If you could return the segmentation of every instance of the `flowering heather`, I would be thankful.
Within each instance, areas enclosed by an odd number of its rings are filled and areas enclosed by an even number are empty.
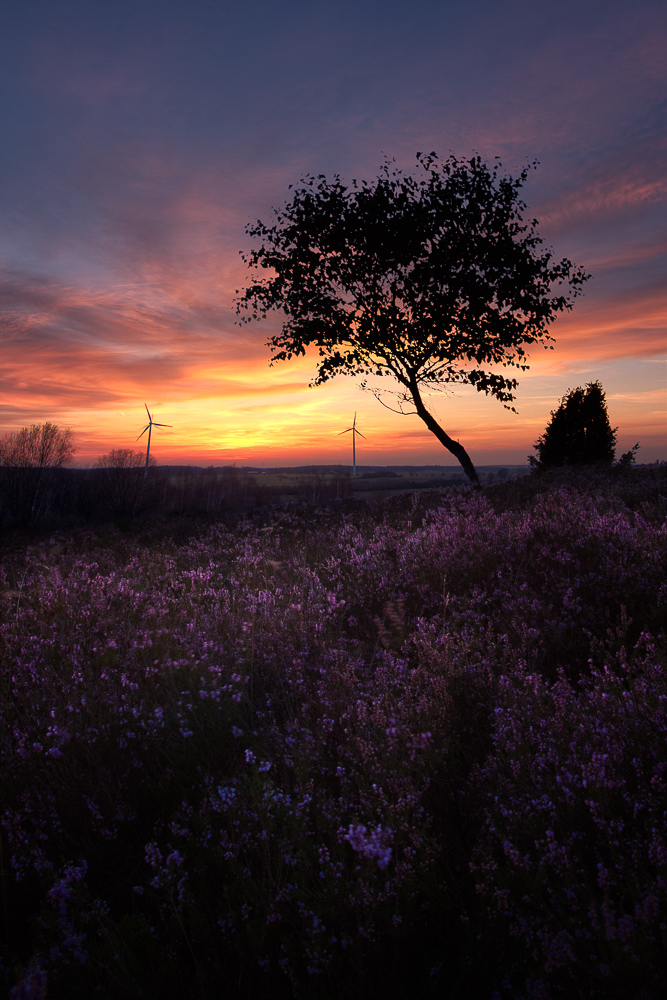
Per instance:
[[[620,480],[509,484],[476,494],[430,492],[379,502],[344,501],[326,508],[288,506],[223,523],[149,522],[136,533],[74,531],[8,551],[0,569],[2,914],[0,982],[16,996],[146,998],[395,996],[440,997],[654,997],[667,976],[667,674],[664,633],[667,532],[658,474],[633,470]]]
[[[483,766],[482,779],[487,791],[486,824],[477,847],[474,868],[479,879],[478,891],[525,947],[524,970],[529,966],[543,983],[562,984],[564,996],[577,987],[583,996],[657,996],[665,982],[667,929],[667,673],[649,636],[642,636],[635,650],[627,652],[622,646],[614,656],[599,655],[598,666],[591,659],[591,673],[574,688],[563,678],[550,685],[540,677],[519,671],[501,678],[497,697],[495,749]]]

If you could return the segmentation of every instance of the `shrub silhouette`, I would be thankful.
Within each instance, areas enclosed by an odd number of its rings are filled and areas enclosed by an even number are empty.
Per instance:
[[[544,432],[534,445],[539,457],[528,456],[529,463],[536,469],[547,469],[556,467],[586,465],[602,462],[610,464],[614,461],[617,428],[611,429],[608,415],[604,390],[599,382],[592,382],[585,387],[567,390],[557,410],[551,412],[551,419]]]

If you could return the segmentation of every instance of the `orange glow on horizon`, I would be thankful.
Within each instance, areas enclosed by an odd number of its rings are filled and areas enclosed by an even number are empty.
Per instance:
[[[172,206],[173,244],[189,235],[189,254],[183,259],[160,245],[148,246],[144,259],[136,261],[131,280],[66,284],[54,280],[15,277],[2,285],[2,300],[10,321],[5,339],[0,433],[47,419],[73,428],[78,446],[77,463],[90,464],[114,447],[143,447],[135,439],[141,428],[146,402],[158,421],[173,424],[173,430],[155,430],[150,448],[162,464],[349,464],[349,448],[338,436],[356,409],[367,440],[358,442],[360,464],[456,464],[415,416],[400,416],[385,409],[369,394],[360,394],[354,380],[341,378],[315,390],[308,387],[316,369],[313,356],[269,367],[266,338],[279,327],[279,317],[239,328],[233,308],[234,292],[248,277],[234,245],[212,245],[214,231],[230,214],[208,209],[206,200],[187,193]],[[664,350],[667,294],[657,283],[626,293],[620,289],[597,294],[594,280],[582,298],[554,324],[555,350],[533,349],[530,372],[518,373],[517,416],[469,387],[431,397],[430,404],[448,434],[461,441],[478,464],[523,463],[567,388],[600,378],[606,391],[613,426],[619,426],[619,454],[640,440],[644,462],[665,456],[665,404],[657,359]],[[636,374],[632,393],[626,392],[628,365]],[[600,269],[616,264],[601,258]]]

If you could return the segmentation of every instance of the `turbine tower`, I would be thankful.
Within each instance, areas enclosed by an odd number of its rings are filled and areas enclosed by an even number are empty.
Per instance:
[[[147,448],[145,469],[144,478],[146,478],[148,474],[150,450],[151,432],[153,426],[162,427],[171,427],[174,425],[169,425],[158,423],[153,420],[152,416],[148,410],[147,404],[145,404],[146,411],[148,415],[149,422],[136,440],[139,440],[148,430]]]
[[[360,435],[365,440],[365,436],[356,427],[356,410],[354,414],[353,426],[340,433],[338,436],[352,431],[353,453],[353,470],[352,475],[356,477],[356,435]]]

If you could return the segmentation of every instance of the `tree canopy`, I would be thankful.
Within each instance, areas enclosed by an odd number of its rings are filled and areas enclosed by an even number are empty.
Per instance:
[[[417,176],[403,174],[387,160],[373,183],[305,176],[293,190],[291,200],[275,211],[273,224],[251,223],[245,231],[262,245],[242,256],[256,277],[237,297],[237,311],[244,322],[265,317],[270,310],[281,310],[285,318],[281,332],[268,340],[272,363],[303,355],[311,345],[319,350],[316,386],[339,374],[364,376],[391,376],[399,383],[395,407],[401,412],[416,412],[442,444],[458,459],[472,482],[478,482],[474,467],[464,447],[445,433],[424,402],[423,393],[441,390],[446,384],[467,383],[512,407],[517,380],[497,372],[497,366],[526,370],[526,346],[552,340],[547,327],[558,313],[569,308],[588,276],[569,260],[554,261],[537,233],[537,221],[524,222],[520,191],[534,163],[514,177],[501,174],[501,163],[487,164],[477,155],[468,160],[417,153]]]
[[[592,464],[600,462],[610,464],[614,461],[617,429],[611,429],[604,390],[599,382],[587,383],[586,388],[569,389],[562,399],[558,409],[551,412],[551,419],[543,434],[534,445],[539,457],[529,456],[529,462],[535,468],[542,470],[555,467]],[[624,457],[625,463],[630,464],[639,445]]]

